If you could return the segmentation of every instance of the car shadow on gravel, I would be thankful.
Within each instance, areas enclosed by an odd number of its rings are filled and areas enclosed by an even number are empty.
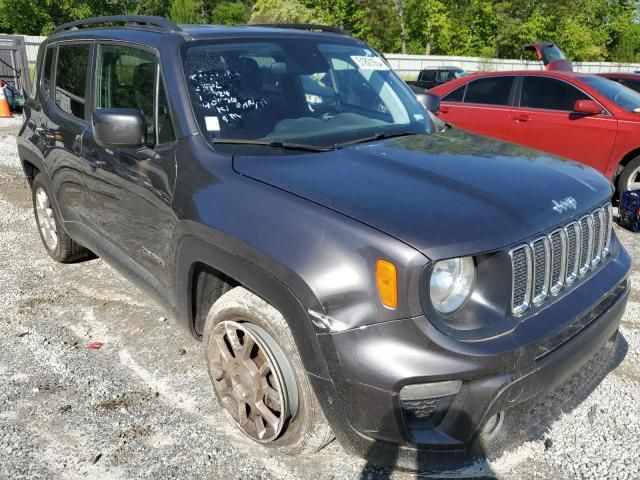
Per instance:
[[[527,442],[536,441],[544,442],[545,451],[553,446],[553,438],[548,436],[551,425],[563,415],[571,412],[581,405],[605,378],[612,371],[622,363],[628,351],[628,343],[622,334],[618,333],[616,339],[611,339],[598,353],[560,386],[551,392],[531,399],[505,412],[503,423],[499,431],[488,440],[476,439],[473,452],[457,456],[452,455],[444,459],[429,452],[421,451],[409,454],[395,446],[384,442],[375,442],[369,449],[365,457],[367,461],[360,474],[360,480],[386,480],[394,469],[415,471],[418,478],[457,478],[461,476],[468,478],[497,478],[489,463],[503,454]],[[588,412],[586,421],[593,424],[598,412],[596,407],[592,406]],[[382,419],[381,426],[394,421],[390,417]]]

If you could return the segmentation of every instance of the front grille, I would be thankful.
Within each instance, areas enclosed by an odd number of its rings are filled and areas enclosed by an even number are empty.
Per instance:
[[[571,285],[597,267],[609,254],[611,238],[612,216],[611,204],[606,205],[583,217],[576,222],[572,222],[530,242],[516,247],[510,251],[512,267],[512,314],[521,315],[533,305],[540,305],[550,296],[558,295],[563,289]]]

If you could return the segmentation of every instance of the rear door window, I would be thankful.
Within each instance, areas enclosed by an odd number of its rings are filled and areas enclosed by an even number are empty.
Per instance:
[[[575,87],[564,81],[553,78],[538,76],[525,76],[523,80],[520,104],[521,107],[552,110],[569,111],[573,111],[574,105],[577,100],[590,100],[590,97]]]
[[[466,94],[464,98],[464,103],[474,103],[492,105],[508,105],[514,78],[513,76],[499,76],[497,77],[491,77],[483,78],[470,82],[467,87]]]
[[[85,119],[86,83],[91,46],[88,42],[83,44],[62,44],[58,46],[58,53],[56,65],[55,88],[55,103],[65,112],[78,118]]]

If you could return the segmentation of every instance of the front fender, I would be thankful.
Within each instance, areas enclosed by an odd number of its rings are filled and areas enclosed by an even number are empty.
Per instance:
[[[176,261],[177,317],[195,337],[199,336],[195,329],[191,313],[191,296],[194,266],[199,262],[213,267],[237,281],[272,305],[281,312],[288,324],[300,353],[304,365],[307,372],[326,379],[330,378],[313,326],[309,319],[307,312],[295,294],[285,285],[276,278],[255,264],[204,239],[189,235],[182,238],[178,245],[178,252]],[[309,302],[312,296],[310,291],[303,294]]]

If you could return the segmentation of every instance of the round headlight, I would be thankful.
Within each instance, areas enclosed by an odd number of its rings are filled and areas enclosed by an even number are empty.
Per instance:
[[[432,304],[440,313],[449,314],[459,309],[466,301],[469,297],[472,291],[475,278],[475,265],[472,257],[463,257],[437,262],[431,274],[430,283],[430,296]]]

